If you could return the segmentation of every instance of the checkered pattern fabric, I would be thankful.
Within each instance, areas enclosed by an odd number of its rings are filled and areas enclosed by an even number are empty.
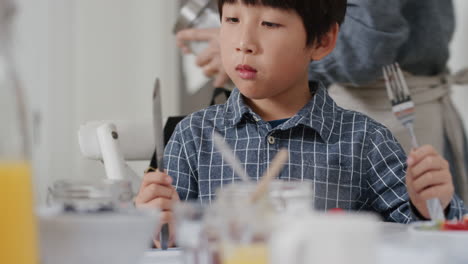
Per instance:
[[[238,89],[234,90],[226,104],[212,106],[192,114],[179,123],[165,150],[165,162],[168,173],[173,179],[173,184],[182,200],[200,199],[202,203],[211,203],[215,198],[217,189],[240,179],[223,159],[223,155],[214,146],[212,138],[214,130],[225,137],[225,141],[230,145],[252,180],[259,180],[280,148],[286,148],[289,152],[289,160],[278,178],[289,181],[293,180],[310,181],[314,182],[315,208],[324,210],[332,208],[341,208],[347,210],[378,212],[384,220],[405,223],[416,220],[416,216],[412,211],[405,185],[406,157],[401,147],[388,129],[365,115],[340,108],[328,95],[326,90],[322,85],[310,82],[313,97],[297,114],[275,128],[263,120],[246,105]],[[452,202],[448,217],[461,217],[463,204],[456,196]]]

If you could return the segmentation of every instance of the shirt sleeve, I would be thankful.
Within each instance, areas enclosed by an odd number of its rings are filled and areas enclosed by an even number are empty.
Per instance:
[[[369,204],[373,210],[383,216],[385,221],[405,223],[424,220],[414,207],[410,204],[405,181],[406,173],[406,156],[402,148],[387,128],[381,128],[372,133],[369,138],[367,155],[368,167],[367,171],[369,188]],[[450,203],[445,216],[448,219],[461,219],[467,211],[462,200],[456,194]]]
[[[450,220],[455,219],[462,219],[464,215],[468,213],[468,211],[464,206],[464,202],[455,194],[450,203],[448,213],[446,210],[446,218]]]
[[[341,27],[336,46],[333,52],[323,59],[319,61],[311,62],[309,69],[309,79],[314,80],[323,81],[326,85],[333,83],[348,83],[356,85],[367,83],[373,81],[382,76],[382,66],[395,62],[398,55],[399,48],[407,41],[409,34],[409,26],[407,21],[402,14],[403,10],[403,6],[406,0],[348,0],[347,10],[344,22]]]
[[[194,148],[193,139],[190,138],[192,137],[184,138],[184,131],[186,133],[179,122],[165,149],[165,154],[164,156],[167,173],[173,180],[172,184],[175,188],[181,200],[198,199],[198,180],[196,168],[195,153],[197,153]],[[188,153],[192,153],[192,155],[188,155]]]
[[[414,214],[412,213],[405,182],[406,168],[406,156],[402,148],[388,129],[382,127],[377,129],[369,135],[367,149],[367,163],[368,203],[369,209],[378,213],[387,221],[403,223],[408,223],[414,220]]]

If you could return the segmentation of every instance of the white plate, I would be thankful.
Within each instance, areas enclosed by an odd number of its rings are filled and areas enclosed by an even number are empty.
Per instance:
[[[429,228],[435,226],[435,222],[431,221],[426,221],[422,222],[416,222],[410,225],[410,229],[409,227],[410,232],[418,234],[425,234],[439,236],[454,237],[458,237],[467,238],[468,240],[468,231],[446,230],[440,230],[426,229],[424,228]]]
[[[171,248],[167,250],[155,250],[147,251],[144,256],[140,264],[153,264],[157,263],[166,264],[183,264],[182,253],[181,249],[179,248]]]
[[[409,229],[410,239],[419,243],[440,248],[451,249],[455,250],[463,248],[466,252],[466,245],[468,245],[468,231],[459,231],[437,230],[427,230],[423,228],[426,227],[435,226],[435,223],[431,221],[427,221],[425,222],[416,222],[410,225]]]

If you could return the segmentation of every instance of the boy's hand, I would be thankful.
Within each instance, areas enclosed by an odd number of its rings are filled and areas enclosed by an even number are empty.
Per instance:
[[[430,219],[429,213],[426,205],[426,201],[433,198],[438,198],[441,202],[442,208],[445,209],[449,204],[452,199],[454,192],[454,188],[448,162],[430,145],[426,145],[412,150],[409,155],[407,162],[408,166],[406,179],[406,183],[411,201],[418,210],[421,215],[428,219]]]
[[[197,29],[193,28],[179,31],[176,35],[177,45],[185,54],[191,53],[191,49],[187,46],[187,42],[192,41],[201,41],[208,42],[208,47],[199,54],[197,55],[196,62],[199,67],[203,69],[204,74],[208,77],[212,77],[216,76],[213,82],[213,87],[223,87],[229,79],[222,65],[219,43],[219,28]]]
[[[177,192],[171,184],[173,179],[165,173],[157,171],[145,174],[138,194],[135,199],[135,204],[137,208],[144,208],[161,209],[161,216],[154,241],[156,247],[160,248],[161,246],[159,239],[159,235],[162,225],[168,223],[169,225],[169,246],[173,246],[175,241],[174,236],[174,229],[173,212],[172,210],[174,203],[179,202],[180,200]]]

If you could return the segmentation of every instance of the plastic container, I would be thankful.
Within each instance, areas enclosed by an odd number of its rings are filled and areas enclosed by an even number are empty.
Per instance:
[[[183,29],[194,28],[215,28],[220,26],[220,20],[219,15],[217,11],[215,1],[205,0],[188,0],[185,4],[180,10],[180,12],[173,30],[174,34]],[[198,54],[209,45],[207,44],[209,43],[193,41],[189,43],[191,51],[195,54]]]

